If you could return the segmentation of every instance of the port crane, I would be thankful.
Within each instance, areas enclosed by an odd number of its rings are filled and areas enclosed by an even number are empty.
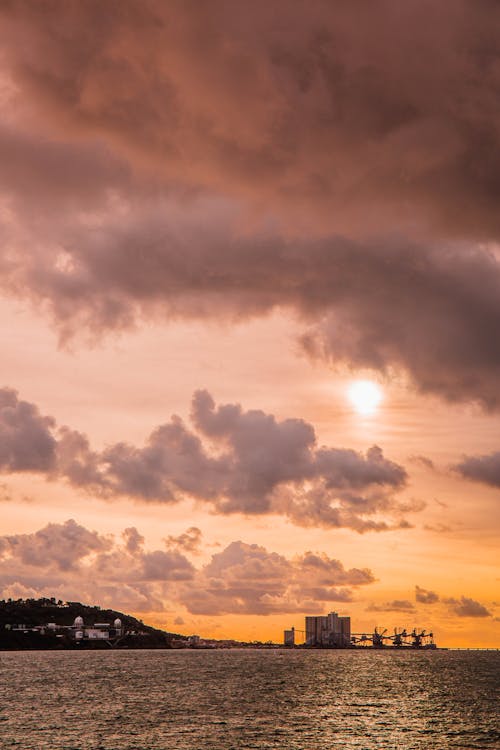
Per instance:
[[[425,629],[420,632],[417,632],[415,627],[410,635],[412,639],[411,643],[411,647],[415,648],[419,648],[433,645],[433,632],[426,633]]]
[[[351,641],[354,645],[358,644],[365,645],[371,644],[372,647],[377,648],[381,648],[385,645],[383,640],[393,637],[391,636],[386,636],[387,628],[379,632],[378,628],[376,626],[372,634],[367,635],[366,633],[355,633],[351,635]]]
[[[351,641],[354,645],[372,643],[372,636],[365,633],[355,633],[351,635]]]
[[[415,628],[410,633],[405,629],[401,630],[394,627],[394,634],[387,634],[387,629],[380,630],[376,626],[372,634],[367,635],[366,633],[354,633],[351,637],[351,642],[355,647],[356,645],[369,646],[376,648],[392,647],[399,648],[435,648],[433,638],[433,632],[426,633],[426,630],[419,631]]]
[[[392,641],[392,645],[396,647],[403,647],[405,644],[405,640],[407,636],[406,628],[399,632],[398,628],[394,628],[394,635],[388,636]]]

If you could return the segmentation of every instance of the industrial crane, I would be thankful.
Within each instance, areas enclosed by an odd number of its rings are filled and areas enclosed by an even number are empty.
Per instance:
[[[377,627],[376,627],[371,635],[367,635],[366,633],[361,634],[357,633],[351,635],[351,642],[354,644],[360,643],[365,644],[371,643],[374,648],[382,648],[384,645],[384,639],[389,639],[393,636],[386,636],[387,629],[383,629],[380,633]]]
[[[372,642],[374,648],[382,648],[384,645],[384,638],[390,638],[390,636],[384,636],[387,631],[387,627],[383,631],[379,633],[376,626],[372,635]]]
[[[366,635],[365,633],[361,634],[362,633],[355,633],[351,635],[351,642],[354,644],[360,643],[364,644],[368,642],[371,642],[371,637]]]
[[[425,629],[418,633],[415,627],[410,635],[411,639],[411,647],[416,648],[434,648],[433,636],[433,632],[426,633]]]
[[[394,634],[387,634],[387,629],[380,630],[376,626],[373,633],[369,635],[365,633],[354,633],[351,637],[351,643],[354,645],[370,645],[374,648],[380,649],[388,646],[398,648],[435,648],[432,632],[427,633],[426,630],[419,631],[415,628],[410,633],[405,629],[394,628]],[[384,641],[389,641],[388,645]]]
[[[405,639],[407,638],[408,633],[407,635],[406,628],[399,632],[397,628],[394,628],[394,635],[386,636],[391,640],[394,647],[402,647],[406,645]]]

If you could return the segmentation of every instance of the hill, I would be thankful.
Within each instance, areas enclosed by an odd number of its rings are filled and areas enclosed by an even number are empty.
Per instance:
[[[91,643],[86,639],[80,643],[76,643],[71,627],[77,617],[82,617],[86,627],[91,627],[96,623],[113,623],[117,619],[121,619],[123,633],[117,644],[122,648],[170,648],[173,639],[185,639],[181,636],[151,627],[136,618],[116,610],[86,605],[79,602],[65,602],[51,598],[36,599],[0,600],[0,649],[61,648],[87,647],[98,648],[109,648],[110,640],[97,640]]]

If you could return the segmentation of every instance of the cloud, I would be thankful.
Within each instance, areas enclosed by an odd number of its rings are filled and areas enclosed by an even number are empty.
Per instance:
[[[356,259],[351,257],[342,270],[348,274],[345,281],[346,295],[333,305],[301,340],[311,356],[325,358],[333,363],[344,360],[354,367],[371,368],[389,374],[392,368],[405,370],[421,392],[437,394],[449,401],[478,400],[487,408],[496,409],[499,403],[493,382],[499,371],[500,353],[491,338],[479,333],[488,318],[490,325],[500,317],[500,308],[497,304],[500,279],[498,258],[485,250],[465,247],[459,250],[440,246],[435,248],[408,246],[404,248],[388,241],[384,246],[359,253],[359,266],[355,269]],[[378,289],[376,295],[370,294],[369,287]],[[439,348],[440,356],[436,358],[434,346]],[[397,309],[397,317],[390,313]]]
[[[256,230],[249,234],[216,206],[200,199],[179,209],[173,201],[134,206],[126,197],[124,209],[95,207],[95,219],[66,216],[67,226],[32,227],[33,235],[44,238],[48,232],[47,247],[31,258],[23,248],[34,246],[28,221],[21,212],[14,223],[22,223],[25,238],[7,237],[4,244],[13,246],[12,260],[2,275],[5,292],[29,293],[33,300],[56,320],[63,338],[85,328],[97,335],[108,329],[128,327],[147,315],[171,321],[180,317],[234,320],[286,309],[297,317],[301,346],[309,356],[357,368],[370,368],[386,374],[402,369],[421,392],[436,394],[450,401],[476,400],[492,410],[498,407],[496,384],[500,370],[500,354],[496,340],[481,333],[495,328],[500,317],[500,265],[496,254],[483,247],[419,241],[386,236],[368,240],[354,240],[336,235],[305,239],[289,237],[278,231]]]
[[[439,523],[437,524],[424,524],[423,527],[426,530],[438,533],[447,533],[451,531],[452,527],[446,524]]]
[[[202,533],[200,529],[196,527],[190,527],[183,533],[177,536],[168,536],[166,540],[167,547],[173,547],[188,553],[197,553],[200,547],[202,538]]]
[[[498,164],[495,159],[498,71],[488,50],[495,49],[494,30],[499,11],[493,3],[461,0],[448,9],[409,0],[403,11],[391,1],[377,8],[357,3],[339,8],[320,2],[311,8],[299,0],[254,6],[217,0],[209,7],[135,0],[106,8],[94,0],[79,8],[58,3],[45,7],[42,18],[37,2],[3,4],[2,37],[4,65],[15,116],[29,112],[43,131],[84,146],[98,140],[129,164],[154,172],[158,179],[237,195],[261,207],[271,201],[277,212],[311,221],[311,217],[353,231],[361,214],[366,227],[399,220],[453,234],[497,233]]]
[[[459,617],[487,617],[492,616],[491,612],[481,603],[471,598],[462,595],[459,600],[453,597],[444,597],[435,592],[416,585],[415,590],[415,598],[418,603],[432,605],[441,602],[448,608],[448,612]]]
[[[267,550],[261,546],[238,541],[230,544],[221,552],[213,555],[211,561],[202,568],[195,583],[185,588],[181,595],[181,601],[190,613],[207,615],[236,614],[264,614],[294,612],[322,612],[326,602],[352,601],[352,588],[371,583],[375,580],[371,571],[364,569],[346,570],[340,562],[325,555],[308,552],[291,559]]]
[[[426,589],[416,585],[415,588],[415,597],[417,602],[425,604],[433,604],[439,601],[440,599],[439,595],[435,592],[431,590]]]
[[[54,319],[63,338],[85,329],[97,337],[107,330],[125,328],[149,316],[170,320],[182,317],[238,319],[286,309],[297,317],[304,348],[313,356],[388,373],[403,369],[419,390],[452,401],[477,400],[490,410],[499,408],[500,348],[494,332],[500,318],[498,118],[498,67],[494,63],[496,6],[485,1],[458,0],[451,9],[412,1],[379,6],[317,3],[312,8],[296,0],[264,6],[214,1],[209,12],[201,5],[132,0],[105,8],[93,0],[79,7],[57,2],[40,11],[37,2],[3,3],[0,36],[3,51],[0,89],[5,117],[0,132],[0,237],[4,251],[0,265],[3,292],[29,299]]]
[[[168,590],[195,577],[195,569],[187,558],[177,551],[143,550],[144,539],[135,528],[127,528],[122,535],[123,545],[110,536],[105,536],[89,530],[70,519],[62,524],[52,523],[34,533],[0,536],[0,589],[5,597],[15,590],[29,589],[32,595],[56,596],[69,600],[81,600],[138,611],[163,611]]]
[[[364,568],[345,569],[341,562],[323,553],[306,552],[291,559],[260,546],[239,541],[232,542],[221,551],[212,555],[209,562],[197,568],[178,550],[144,549],[144,539],[135,528],[125,529],[120,539],[99,535],[70,520],[62,524],[50,524],[35,533],[0,537],[0,590],[5,597],[29,591],[29,596],[46,595],[69,599],[80,599],[135,611],[163,611],[167,608],[183,607],[193,614],[260,614],[309,611],[319,612],[334,602],[349,602],[358,587],[371,584],[375,580],[372,571]]]
[[[473,617],[480,618],[493,616],[492,614],[485,606],[471,598],[463,596],[458,600],[454,598],[448,598],[443,600],[449,607],[449,611],[454,615],[460,617]]]
[[[122,537],[125,543],[126,550],[130,553],[133,554],[137,553],[142,547],[145,540],[143,536],[139,533],[135,527],[130,527],[123,530]]]
[[[27,402],[19,400],[15,391],[4,387],[0,392],[0,469],[9,472],[32,471],[48,471],[55,465],[55,455],[56,441],[51,433],[54,423],[53,418],[41,416],[36,406]]]
[[[393,601],[386,602],[382,604],[377,604],[371,603],[366,609],[366,611],[371,612],[389,612],[393,611],[400,612],[415,612],[415,607],[411,601],[407,600],[391,600]]]
[[[0,483],[0,502],[9,502],[12,500],[12,496],[9,488],[7,484],[3,483]]]
[[[121,443],[111,444],[100,452],[92,450],[87,437],[67,427],[57,428],[54,419],[40,416],[35,406],[24,402],[26,412],[34,416],[23,428],[26,433],[32,426],[37,436],[42,424],[45,442],[51,449],[49,466],[45,466],[38,461],[38,443],[28,435],[25,443],[14,442],[5,469],[23,465],[27,470],[40,471],[49,478],[65,480],[78,489],[106,498],[127,496],[142,502],[175,503],[187,498],[206,503],[215,513],[282,514],[298,525],[352,528],[359,532],[409,527],[403,514],[422,510],[423,504],[417,501],[399,502],[394,496],[406,486],[407,474],[404,467],[386,458],[379,446],[372,446],[365,454],[349,449],[318,446],[313,426],[301,419],[280,420],[259,410],[244,411],[238,403],[216,406],[209,392],[199,391],[193,395],[191,417],[195,431],[189,429],[177,415],[154,429],[143,448]],[[169,546],[191,552],[199,542],[200,531],[194,526],[182,536],[168,539]],[[125,532],[130,551],[141,542],[132,528]],[[28,450],[33,443],[36,456],[32,459]],[[18,403],[13,391],[9,396]]]
[[[495,488],[500,488],[500,452],[494,452],[490,454],[481,456],[467,456],[458,464],[453,468],[466,479],[482,483]]]
[[[435,471],[435,465],[433,461],[429,458],[425,456],[421,455],[415,455],[408,457],[410,461],[430,471]]]
[[[4,600],[11,599],[15,600],[20,599],[36,598],[39,596],[39,592],[35,589],[23,585],[19,583],[14,583],[14,584],[4,587],[2,591],[2,597]]]
[[[142,566],[142,577],[146,580],[189,580],[193,575],[193,565],[181,554],[174,551],[169,551],[157,550],[153,552],[144,553],[141,560]]]
[[[75,569],[81,560],[92,553],[100,552],[109,548],[110,542],[104,537],[93,531],[89,531],[71,519],[62,524],[51,523],[44,528],[32,534],[22,534],[0,537],[0,554],[15,560],[24,565],[38,567],[53,566],[62,571]]]

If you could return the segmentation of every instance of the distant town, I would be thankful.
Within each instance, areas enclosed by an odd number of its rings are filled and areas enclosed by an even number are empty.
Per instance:
[[[189,636],[172,633],[149,626],[129,615],[79,603],[44,598],[38,599],[0,601],[0,649],[9,650],[68,648],[158,648],[181,649],[250,648],[322,648],[326,649],[389,648],[436,649],[432,633],[424,630],[394,628],[392,632],[375,627],[372,633],[351,633],[351,618],[334,612],[319,616],[306,616],[303,630],[295,627],[285,630],[282,643],[254,641],[248,642],[232,639],[209,639],[194,634]]]

